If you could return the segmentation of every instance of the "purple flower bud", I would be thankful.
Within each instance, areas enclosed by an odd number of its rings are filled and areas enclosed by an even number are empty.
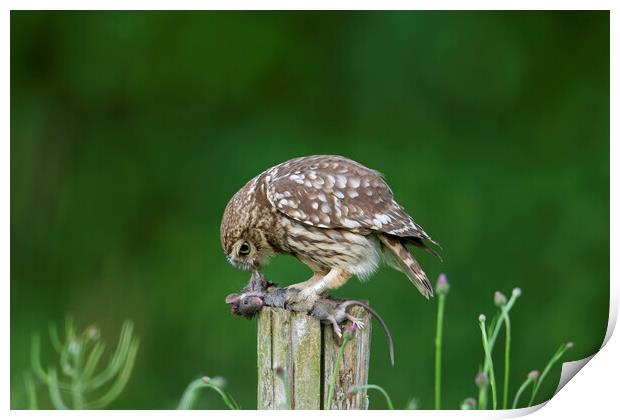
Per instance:
[[[447,276],[443,273],[441,273],[438,277],[436,284],[436,288],[435,288],[438,295],[445,295],[449,292],[450,286],[448,282]]]
[[[352,386],[348,391],[347,393],[348,397],[351,397],[359,393],[360,389],[356,386]]]
[[[540,374],[541,373],[537,370],[532,370],[534,371],[529,372],[528,377],[529,380],[533,381],[537,380]]]
[[[284,372],[285,372],[283,367],[279,366],[277,366],[274,370],[275,374],[279,377],[284,377]]]
[[[505,305],[506,305],[507,301],[506,296],[501,293],[500,291],[496,291],[494,295],[494,302],[497,307],[501,307]]]
[[[467,398],[461,403],[460,408],[462,410],[475,410],[477,406],[477,402],[474,398],[468,397],[470,398]]]
[[[358,328],[359,327],[355,324],[357,323],[351,323],[344,332],[343,337],[344,340],[348,340],[352,339],[354,335]]]
[[[489,382],[487,374],[483,372],[479,372],[476,377],[475,380],[476,385],[480,388],[483,388],[487,386]]]

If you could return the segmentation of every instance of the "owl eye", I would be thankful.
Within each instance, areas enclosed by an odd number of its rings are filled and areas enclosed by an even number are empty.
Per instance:
[[[250,252],[250,247],[248,243],[246,242],[244,242],[240,247],[238,253],[239,251],[239,255],[248,255]]]

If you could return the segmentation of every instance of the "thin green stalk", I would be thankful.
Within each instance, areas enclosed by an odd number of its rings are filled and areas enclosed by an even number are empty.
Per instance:
[[[84,408],[84,402],[81,375],[81,369],[82,349],[84,348],[84,344],[82,338],[76,339],[70,342],[69,346],[71,354],[72,363],[72,370],[71,381],[73,409],[80,410]]]
[[[62,346],[55,324],[51,323],[50,323],[48,327],[51,341],[54,348],[58,353],[60,353]]]
[[[445,294],[439,294],[438,298],[437,321],[435,343],[435,409],[441,409],[441,372],[442,362],[441,358],[442,352],[442,346],[443,326],[445,302]]]
[[[486,386],[479,388],[478,401],[478,409],[481,410],[486,410],[487,404],[487,386]]]
[[[230,394],[225,393],[221,388],[211,383],[208,378],[200,378],[190,383],[184,392],[177,408],[179,410],[188,410],[192,408],[198,396],[198,391],[203,388],[210,388],[217,392],[229,409],[234,410],[240,409],[240,407]]]
[[[325,408],[331,410],[333,399],[335,384],[335,380],[340,364],[346,344],[352,339],[352,334],[345,333],[344,336],[343,341],[340,347],[335,361],[331,379],[328,392],[328,397],[326,403]]]
[[[490,348],[493,349],[503,323],[505,321],[505,315],[506,315],[507,316],[517,299],[521,294],[521,290],[517,288],[513,290],[511,297],[508,301],[505,306],[505,314],[504,316],[504,312],[502,312],[500,317],[496,323],[491,335],[490,340]]]
[[[26,372],[24,375],[24,379],[27,397],[28,397],[28,409],[33,410],[38,409],[38,403],[35,386],[33,378],[30,372]]]
[[[533,386],[532,394],[528,404],[528,406],[532,406],[536,395],[539,389],[541,384],[548,373],[555,364],[562,356],[565,352],[567,350],[573,346],[572,342],[567,343],[563,343],[551,358],[540,376]]]
[[[489,353],[492,353],[501,328],[508,318],[509,313],[517,299],[522,293],[520,288],[513,289],[510,299],[502,306],[502,310],[498,311],[500,315],[495,315],[491,321],[489,328],[489,334],[490,338],[488,341]],[[486,402],[487,390],[485,386],[479,390],[478,405],[479,409],[486,409]],[[492,367],[490,363],[493,359],[485,357],[482,371],[490,376],[491,372],[490,371]]]
[[[492,359],[491,352],[486,331],[485,319],[484,315],[480,315],[480,327],[482,335],[482,342],[485,353],[485,360],[489,367],[489,377],[491,389],[492,396],[493,408],[495,411],[497,408],[497,402],[496,387],[494,371]]]
[[[526,379],[521,385],[518,390],[514,398],[512,406],[512,409],[516,409],[520,398],[522,394],[529,385],[535,382],[535,378],[534,378],[529,375]]]
[[[394,407],[392,402],[387,392],[381,387],[377,385],[372,384],[368,384],[366,385],[361,385],[354,387],[356,391],[366,390],[373,389],[378,391],[382,393],[386,401],[389,410],[394,410]]]
[[[198,396],[198,390],[207,387],[206,383],[201,378],[193,381],[189,384],[185,390],[177,407],[177,410],[188,410],[192,408]]]
[[[69,409],[65,404],[61,397],[60,390],[58,385],[57,374],[55,369],[50,369],[47,376],[49,380],[48,384],[50,399],[55,409],[60,410],[65,410]]]
[[[487,397],[488,379],[485,381],[481,381],[480,375],[486,375],[486,373],[482,370],[482,366],[478,366],[478,373],[476,377],[476,385],[479,391],[478,392],[477,409],[481,410],[485,410],[487,405]]]
[[[509,316],[506,310],[505,306],[502,306],[502,311],[505,321],[505,353],[504,378],[503,399],[503,403],[502,408],[507,410],[508,402],[509,377],[510,373],[510,357],[511,335],[511,325]]]
[[[122,326],[118,343],[114,353],[108,365],[90,380],[88,386],[89,390],[94,390],[99,388],[106,384],[119,373],[126,359],[132,339],[133,323],[130,321],[125,321]]]
[[[129,344],[126,358],[122,366],[118,375],[115,380],[106,392],[98,399],[90,403],[91,408],[100,409],[108,405],[120,395],[129,380],[135,361],[139,345],[139,339],[133,339]]]
[[[32,369],[35,374],[39,379],[45,383],[48,383],[48,379],[47,374],[43,368],[40,359],[40,338],[37,333],[33,333],[31,340],[31,353],[30,351]]]

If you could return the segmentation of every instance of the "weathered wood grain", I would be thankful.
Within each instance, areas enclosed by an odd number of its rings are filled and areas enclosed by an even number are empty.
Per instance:
[[[261,311],[258,317],[257,328],[257,355],[258,377],[258,409],[274,409],[274,392],[273,388],[274,374],[272,367],[271,322],[272,311],[269,309]]]
[[[323,325],[316,319],[307,315],[278,308],[264,307],[258,316],[257,341],[258,383],[258,409],[319,409],[327,407],[325,403],[335,360],[341,341],[334,335],[331,325]],[[362,392],[354,395],[347,395],[352,385],[362,385],[367,383],[370,346],[370,315],[361,308],[353,308],[350,313],[363,319],[367,327],[357,331],[354,338],[347,345],[336,380],[334,401],[331,406],[332,409],[365,409],[368,405],[366,393]],[[349,322],[342,327],[348,328]]]
[[[362,319],[366,326],[362,330],[357,330],[354,337],[345,348],[335,380],[334,396],[331,405],[326,401],[329,387],[333,373],[335,362],[343,339],[337,337],[329,325],[323,325],[323,355],[324,363],[323,376],[324,398],[323,409],[338,409],[343,410],[368,408],[368,398],[365,390],[351,395],[350,391],[353,386],[366,385],[368,381],[371,329],[371,320],[370,314],[360,307],[355,307],[350,310],[352,315]],[[343,328],[343,332],[351,324],[347,322]]]

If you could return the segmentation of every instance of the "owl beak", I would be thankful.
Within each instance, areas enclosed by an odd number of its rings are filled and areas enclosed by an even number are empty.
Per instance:
[[[229,262],[235,267],[242,270],[247,271],[252,271],[256,270],[255,264],[251,262],[233,257],[229,257]]]

